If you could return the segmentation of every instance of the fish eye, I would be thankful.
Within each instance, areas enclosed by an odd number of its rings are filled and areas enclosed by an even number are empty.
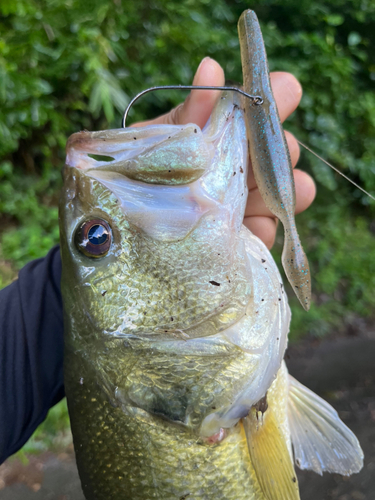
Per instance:
[[[83,222],[76,230],[74,238],[75,243],[80,252],[89,257],[96,258],[102,257],[107,254],[111,246],[112,240],[112,232],[110,226],[105,220],[97,218]]]

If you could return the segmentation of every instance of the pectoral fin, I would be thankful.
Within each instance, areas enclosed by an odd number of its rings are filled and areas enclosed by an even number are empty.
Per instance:
[[[350,429],[341,421],[336,411],[326,402],[289,375],[288,416],[296,464],[301,469],[310,469],[321,475],[324,471],[346,475],[359,472],[363,466],[363,452],[357,439]]]
[[[300,499],[297,479],[289,451],[281,430],[278,425],[275,414],[270,407],[264,414],[257,411],[253,408],[247,417],[243,418],[243,423],[246,435],[251,461],[264,495],[267,500],[298,500]]]

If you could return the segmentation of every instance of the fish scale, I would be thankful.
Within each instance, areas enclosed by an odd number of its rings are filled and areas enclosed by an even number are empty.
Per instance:
[[[244,308],[246,301],[248,284],[244,281],[240,257],[237,264],[233,266],[226,251],[214,240],[208,247],[206,242],[196,241],[196,235],[194,232],[178,245],[171,243],[155,243],[137,234],[136,252],[132,252],[127,258],[125,269],[121,267],[121,260],[118,265],[118,271],[107,277],[105,276],[95,279],[95,286],[107,291],[102,301],[110,306],[97,311],[101,316],[100,321],[107,330],[115,330],[119,323],[113,324],[113,319],[118,319],[123,311],[123,296],[126,295],[129,307],[137,306],[140,295],[147,304],[147,311],[144,315],[142,305],[138,306],[131,323],[138,327],[131,332],[147,330],[157,325],[161,330],[165,328],[175,330],[183,325],[198,322],[207,317],[207,313],[219,308],[223,305]],[[104,210],[110,201],[99,193],[98,203]],[[224,274],[227,275],[218,288],[209,282]],[[128,231],[128,225],[118,224],[119,232]],[[134,270],[130,275],[126,270],[131,266]],[[182,251],[184,255],[184,261],[179,258]],[[120,208],[114,207],[115,214]],[[173,300],[173,309],[169,306]],[[209,293],[203,294],[204,289]],[[139,267],[138,262],[143,263]],[[94,311],[98,308],[90,308]]]
[[[81,369],[75,371],[70,370],[66,382],[73,390],[74,406],[69,409],[72,419],[73,433],[84,424],[87,434],[75,442],[76,451],[83,488],[87,498],[98,500],[113,498],[126,498],[123,494],[129,494],[133,500],[174,500],[182,498],[189,493],[188,499],[201,500],[211,499],[264,500],[254,473],[251,468],[247,449],[246,438],[239,424],[220,446],[201,444],[196,436],[185,432],[177,426],[170,426],[160,419],[135,418],[127,416],[122,410],[111,405],[95,383],[85,382],[96,378],[84,361],[80,359],[74,364]],[[83,375],[83,385],[76,384],[77,376]],[[156,490],[151,476],[156,476],[158,486]],[[96,479],[95,489],[87,485]],[[137,491],[140,483],[142,484],[142,492]],[[129,490],[123,490],[125,481]],[[194,460],[190,460],[193,452]],[[136,484],[133,491],[132,484]]]

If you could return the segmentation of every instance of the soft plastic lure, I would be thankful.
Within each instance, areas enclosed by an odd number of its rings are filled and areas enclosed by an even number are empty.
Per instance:
[[[308,310],[310,306],[311,296],[311,281],[308,261],[299,238],[295,222],[295,190],[292,166],[284,132],[280,121],[276,104],[271,88],[267,57],[260,26],[255,12],[248,10],[241,15],[238,25],[244,84],[244,90],[250,94],[260,95],[263,100],[262,106],[255,106],[249,101],[244,98],[245,116],[250,155],[253,170],[259,191],[267,207],[282,223],[284,227],[284,245],[282,257],[282,263],[287,277],[303,307]]]

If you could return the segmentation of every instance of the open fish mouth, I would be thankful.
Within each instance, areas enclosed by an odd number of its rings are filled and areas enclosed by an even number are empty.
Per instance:
[[[127,219],[139,229],[155,239],[170,241],[183,238],[197,225],[201,217],[209,212],[221,212],[226,214],[229,223],[235,223],[237,231],[241,226],[247,195],[245,172],[247,163],[247,149],[243,120],[237,120],[242,113],[232,94],[224,94],[211,119],[203,130],[193,123],[184,126],[170,125],[156,125],[145,128],[124,129],[101,132],[81,132],[73,135],[68,141],[66,165],[78,169],[88,176],[99,181],[114,193]],[[222,146],[224,135],[231,135],[233,142],[225,140],[225,147]],[[242,135],[236,132],[242,127]],[[212,184],[213,176],[217,181]]]

